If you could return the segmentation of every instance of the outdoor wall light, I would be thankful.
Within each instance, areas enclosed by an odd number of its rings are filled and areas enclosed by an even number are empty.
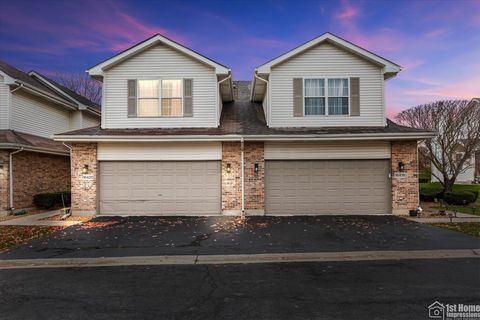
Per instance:
[[[84,165],[84,167],[82,169],[82,174],[87,174],[89,171],[89,166],[88,165]]]
[[[398,169],[401,173],[402,172],[405,170],[405,164],[401,161],[399,161],[398,164]]]
[[[259,169],[259,167],[258,163],[254,163],[254,172],[257,173],[258,173]]]
[[[229,173],[231,172],[231,167],[230,163],[227,163],[226,168],[226,172]]]

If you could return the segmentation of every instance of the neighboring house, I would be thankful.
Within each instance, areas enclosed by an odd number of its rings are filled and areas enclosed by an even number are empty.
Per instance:
[[[464,170],[457,176],[456,183],[467,183],[480,182],[480,144],[479,144],[476,151],[470,158],[464,166]],[[432,169],[431,181],[436,182],[443,180],[442,175],[432,163],[431,167]],[[462,158],[464,154],[464,148],[462,152],[461,142],[455,155],[455,159],[458,158]],[[475,105],[480,109],[480,98],[474,98],[469,102]],[[436,178],[440,176],[440,179]]]
[[[252,82],[232,82],[230,69],[160,35],[156,35],[89,69],[90,75],[103,81],[102,123],[100,127],[79,130],[56,135],[55,140],[67,142],[72,146],[72,204],[74,214],[143,215],[265,214],[270,215],[335,214],[404,214],[418,206],[417,140],[432,137],[433,133],[397,125],[385,118],[384,82],[398,73],[401,67],[331,34],[327,33],[257,68]]]
[[[65,191],[70,189],[70,165],[69,150],[60,142],[53,141],[53,135],[68,130],[74,130],[98,125],[100,121],[100,106],[58,84],[52,80],[34,71],[27,74],[0,60],[0,213],[7,213],[13,208],[19,209],[33,207],[32,198],[36,193]]]

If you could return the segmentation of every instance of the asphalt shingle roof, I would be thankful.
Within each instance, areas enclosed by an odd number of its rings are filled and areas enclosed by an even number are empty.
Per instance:
[[[32,86],[36,88],[47,92],[56,96],[58,96],[58,94],[53,90],[39,81],[32,77],[28,74],[12,66],[5,62],[0,60],[0,70],[7,74],[9,76],[15,79],[19,80]]]
[[[223,105],[220,127],[216,128],[143,128],[121,129],[103,129],[98,126],[89,128],[82,129],[61,134],[72,136],[78,135],[87,136],[126,136],[131,135],[144,136],[196,135],[282,135],[327,134],[386,133],[400,133],[425,132],[422,130],[399,125],[387,119],[387,127],[299,127],[271,128],[267,127],[262,105],[249,100],[249,92],[248,87],[251,81],[234,81],[234,95],[236,100]]]
[[[60,98],[68,101],[74,103],[73,100],[61,95],[57,92],[41,82],[34,77],[20,70],[5,62],[0,60],[0,70],[7,74],[9,76],[32,86],[43,91],[47,92]],[[60,90],[64,92],[69,96],[84,105],[100,110],[100,106],[94,102],[83,96],[65,87],[53,80],[43,75],[38,72],[36,72],[46,79]]]
[[[50,139],[33,135],[20,132],[12,130],[0,130],[0,145],[5,144],[14,146],[19,147],[25,147],[47,149],[51,151],[55,151],[68,153],[68,149],[60,142],[54,141]]]

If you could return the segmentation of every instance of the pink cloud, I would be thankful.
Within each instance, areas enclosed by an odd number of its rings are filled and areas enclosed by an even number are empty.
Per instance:
[[[437,28],[439,29],[434,29],[429,31],[425,33],[425,37],[430,38],[435,38],[439,37],[448,33],[450,31],[446,28]]]
[[[164,27],[144,23],[129,13],[115,2],[105,1],[91,2],[85,1],[80,9],[76,5],[74,10],[68,12],[72,14],[59,18],[69,20],[62,27],[62,32],[58,32],[58,21],[52,21],[43,17],[32,14],[35,10],[34,5],[23,9],[14,6],[5,8],[8,14],[2,13],[2,23],[6,26],[5,30],[15,29],[25,33],[24,39],[29,39],[29,43],[20,44],[9,46],[6,50],[25,51],[55,54],[64,53],[69,50],[81,48],[88,51],[117,51],[122,50],[158,33],[162,34],[184,45],[188,42],[186,37],[175,33]],[[54,35],[53,42],[50,38],[47,45],[38,38],[34,38],[27,36],[32,32],[31,28],[25,26],[26,15],[28,15],[29,25],[35,28],[35,32],[42,31],[44,35]],[[67,2],[63,5],[68,6],[72,4]],[[40,47],[37,42],[43,43]],[[104,14],[108,11],[108,17]]]
[[[343,7],[341,11],[339,13],[335,15],[336,19],[342,22],[347,22],[358,17],[360,13],[360,11],[358,7],[354,7],[353,5],[346,1],[342,1]]]

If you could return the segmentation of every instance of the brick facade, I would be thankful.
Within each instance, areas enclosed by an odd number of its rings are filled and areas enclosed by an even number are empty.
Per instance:
[[[23,151],[12,156],[13,158],[13,203],[15,209],[34,207],[33,200],[34,195],[40,193],[61,192],[70,190],[70,160],[69,156],[61,156],[42,153]]]
[[[8,213],[9,206],[9,162],[8,151],[0,151],[0,208],[0,214],[2,215]]]
[[[222,212],[226,214],[238,214],[241,210],[241,145],[237,142],[223,142],[222,145],[222,183],[221,187],[222,193]]]
[[[394,214],[403,215],[408,214],[410,210],[415,209],[419,204],[418,166],[417,155],[417,141],[413,140],[406,141],[395,141],[391,143],[391,150],[392,194],[392,211]],[[403,172],[399,172],[399,162],[403,162],[405,168]]]
[[[13,155],[13,207],[16,209],[34,208],[33,199],[34,195],[40,193],[70,191],[70,158],[67,156],[54,155],[42,153],[23,151]],[[0,214],[8,213],[10,209],[9,188],[9,154],[11,150],[0,152],[0,160],[3,164],[3,168],[0,171]]]
[[[97,206],[97,143],[72,143],[72,150],[71,164],[72,172],[71,176],[72,194],[72,213],[78,215],[91,215],[96,214]],[[84,180],[82,171],[86,164],[88,167],[88,175],[92,177],[92,179]]]
[[[244,142],[244,149],[245,177],[245,214],[264,214],[264,146],[263,142]],[[222,212],[225,214],[240,214],[242,206],[241,189],[241,142],[222,142]],[[254,171],[255,163],[258,163],[258,172]],[[228,165],[230,165],[230,172],[228,172]]]
[[[246,142],[244,146],[245,168],[245,207],[248,212],[246,213],[257,214],[264,214],[265,204],[265,191],[264,184],[265,172],[264,149],[264,142]],[[258,172],[255,172],[255,163],[258,163]]]

